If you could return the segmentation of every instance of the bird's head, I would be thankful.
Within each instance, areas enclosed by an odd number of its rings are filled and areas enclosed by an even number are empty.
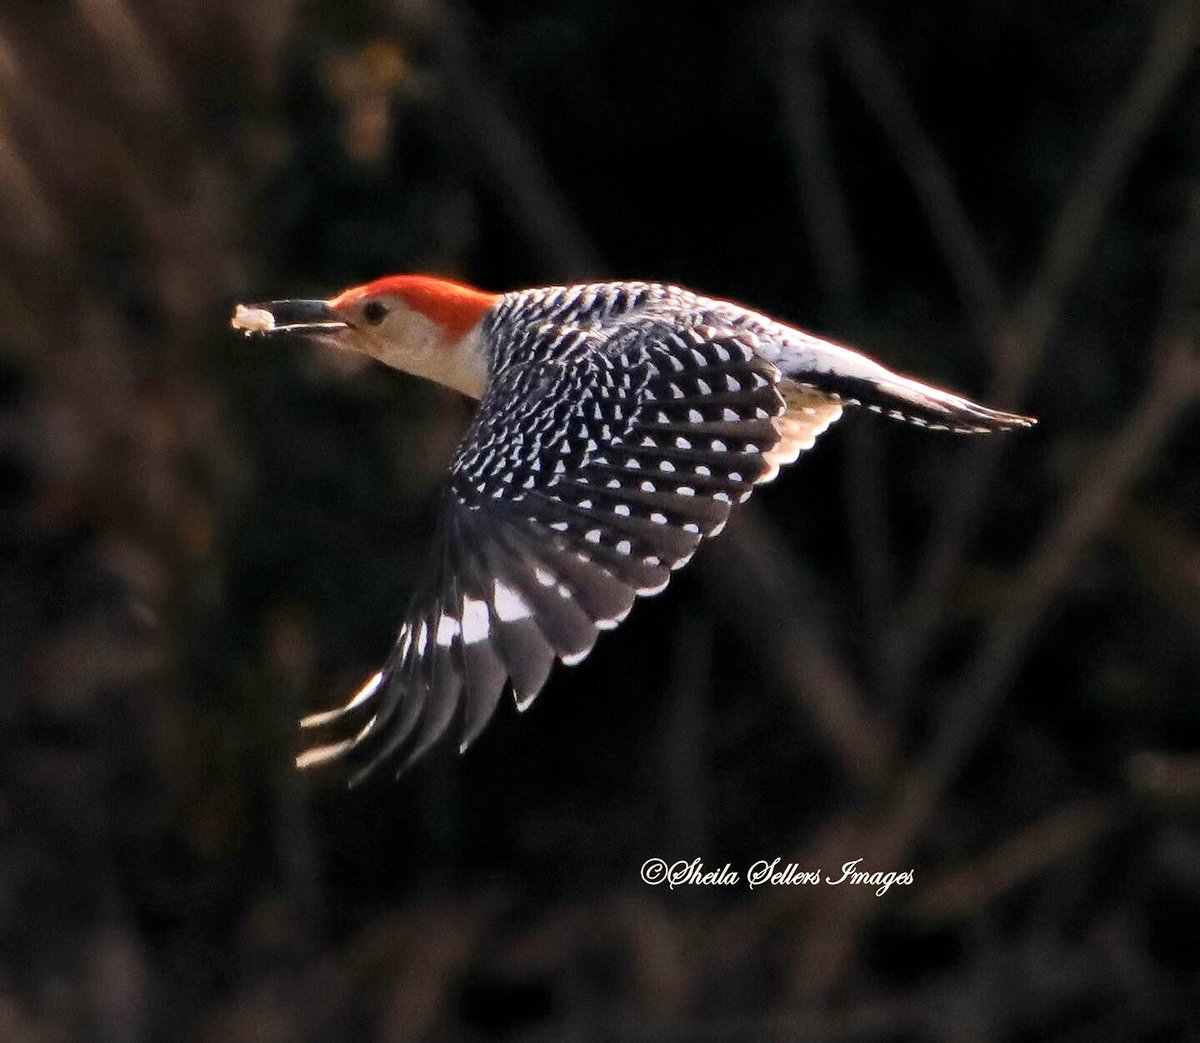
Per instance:
[[[395,368],[442,383],[478,399],[482,394],[487,378],[487,364],[478,332],[482,318],[500,297],[444,279],[417,275],[401,275],[383,278],[347,289],[328,300],[291,299],[237,306],[231,325],[248,335],[273,336],[288,333],[302,334],[338,347],[360,352]]]

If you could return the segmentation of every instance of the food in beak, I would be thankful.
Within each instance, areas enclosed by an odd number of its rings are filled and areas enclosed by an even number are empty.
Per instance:
[[[274,315],[266,309],[238,304],[231,320],[231,326],[247,335],[254,333],[263,333],[271,331],[275,326]]]
[[[324,300],[283,300],[248,305],[238,304],[231,320],[231,326],[247,335],[286,332],[328,333],[346,328],[347,324]]]

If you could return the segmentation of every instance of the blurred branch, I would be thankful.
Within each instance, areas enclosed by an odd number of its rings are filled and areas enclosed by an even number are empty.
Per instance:
[[[1200,385],[1200,364],[1195,337],[1175,336],[1163,346],[1149,387],[1124,426],[1073,486],[1055,524],[1044,535],[1030,561],[1015,579],[1005,604],[989,627],[982,647],[949,701],[950,711],[939,728],[928,755],[928,763],[944,784],[950,780],[990,723],[993,712],[1020,663],[1052,598],[1071,576],[1085,553],[1113,522],[1135,480],[1157,453],[1183,412],[1195,403]]]
[[[1002,325],[994,344],[995,371],[993,398],[1010,406],[1018,402],[1042,355],[1069,293],[1082,273],[1104,219],[1143,142],[1160,118],[1186,71],[1189,58],[1200,43],[1200,7],[1190,0],[1177,0],[1161,12],[1142,61],[1130,85],[1101,130],[1049,235],[1039,275]],[[915,673],[928,648],[947,591],[961,567],[969,543],[976,530],[1004,449],[998,442],[963,451],[957,475],[941,498],[947,507],[939,513],[923,551],[909,595],[898,617],[901,622],[889,643],[898,698],[911,694]]]
[[[1192,311],[1200,274],[1200,197],[1189,209],[1168,282],[1178,293],[1166,301],[1155,365],[1142,397],[1125,424],[1074,482],[1055,521],[1047,527],[1036,551],[1011,586],[1006,601],[988,627],[981,647],[950,694],[925,754],[901,775],[885,808],[878,813],[849,813],[831,820],[796,858],[804,865],[837,865],[850,853],[875,869],[899,869],[907,865],[913,849],[933,818],[945,792],[973,748],[985,734],[997,706],[1055,594],[1070,577],[1085,553],[1116,519],[1131,486],[1183,414],[1200,399],[1200,349]],[[822,998],[846,975],[860,930],[880,907],[867,889],[833,892],[812,908],[794,957],[792,983],[799,996]],[[787,911],[787,898],[765,898],[763,916]]]
[[[1127,91],[1105,123],[1066,198],[1047,240],[1038,275],[995,335],[1003,309],[1004,292],[953,183],[949,169],[924,130],[886,54],[867,24],[846,8],[839,7],[836,27],[829,35],[860,92],[890,140],[925,210],[935,237],[973,321],[993,346],[997,368],[994,398],[1015,404],[1040,359],[1048,338],[1059,318],[1066,298],[1087,263],[1100,228],[1143,143],[1158,122],[1187,69],[1190,58],[1200,42],[1200,8],[1191,0],[1176,0],[1158,15],[1148,47]]]
[[[710,744],[706,728],[713,683],[712,627],[706,615],[685,609],[674,628],[671,666],[663,741],[662,762],[666,786],[665,802],[666,814],[665,849],[672,851],[708,851],[710,842],[708,825],[709,795],[707,772]]]
[[[1106,121],[1064,202],[1046,243],[1038,275],[1010,317],[996,347],[997,369],[994,394],[999,402],[1020,402],[1029,379],[1040,364],[1048,339],[1058,322],[1068,295],[1083,272],[1107,214],[1150,133],[1156,128],[1189,68],[1200,41],[1200,6],[1192,0],[1176,0],[1160,10],[1144,55],[1128,89]]]
[[[1200,753],[1171,753],[1154,750],[1142,750],[1130,757],[1126,769],[1130,787],[1137,796],[1164,806],[1193,811],[1200,805]]]
[[[1146,583],[1153,591],[1200,635],[1200,542],[1181,525],[1152,511],[1131,506],[1126,511],[1118,526],[1117,537]]]
[[[901,777],[887,809],[881,815],[835,821],[812,845],[829,862],[841,850],[863,855],[866,866],[900,868],[931,821],[943,794],[990,725],[992,717],[1054,595],[1072,574],[1086,551],[1110,525],[1135,479],[1155,454],[1180,417],[1200,396],[1200,362],[1195,335],[1173,326],[1165,336],[1149,386],[1127,422],[1073,485],[1055,522],[1048,529],[1030,561],[1013,583],[1007,600],[987,630],[983,645],[946,701],[944,711],[925,754]],[[861,925],[879,908],[867,895],[844,891],[819,908],[797,956],[795,984],[805,996],[823,996],[845,975]],[[817,864],[812,849],[804,855],[808,864]]]
[[[777,72],[778,89],[784,112],[784,129],[788,132],[814,267],[826,304],[835,323],[850,319],[856,310],[856,295],[861,267],[848,216],[848,211],[832,160],[825,109],[825,80],[819,65],[818,47],[827,13],[820,0],[802,0],[788,8],[780,18],[783,53]]]
[[[671,1023],[669,1019],[681,1017],[703,983],[700,977],[712,942],[708,916],[670,906],[652,898],[617,895],[600,896],[548,910],[517,935],[496,956],[497,967],[509,977],[539,975],[595,957],[596,953],[624,957],[630,970],[624,1013],[635,1015],[635,1023],[642,1027]]]
[[[1148,385],[1124,426],[1075,481],[1054,524],[1048,528],[1026,566],[1016,578],[1003,607],[988,628],[984,642],[947,706],[951,707],[931,744],[928,763],[944,783],[953,777],[966,754],[986,728],[994,710],[1020,662],[1048,605],[1095,541],[1116,521],[1134,481],[1154,458],[1180,418],[1200,397],[1200,331],[1193,316],[1200,280],[1200,192],[1191,198],[1167,278],[1170,293],[1164,304],[1162,328]]]
[[[776,530],[765,521],[761,512],[744,506],[735,531],[714,542],[708,552],[701,580],[714,588],[712,602],[729,625],[755,650],[764,670],[802,705],[825,744],[837,755],[841,769],[861,785],[873,790],[885,780],[893,766],[894,738],[887,724],[871,714],[857,685],[831,650],[836,646],[820,625],[825,616],[815,581]]]
[[[306,963],[298,972],[286,971],[255,980],[221,1006],[209,1011],[190,1037],[200,1041],[263,1038],[264,1025],[272,1026],[271,1038],[344,1038],[333,1026],[356,1028],[347,1038],[361,1038],[364,1018],[370,1026],[369,1038],[400,1041],[432,1038],[446,1014],[447,1001],[463,968],[468,966],[497,917],[497,903],[488,899],[409,906],[376,918],[341,949]]]
[[[947,272],[957,286],[968,316],[983,344],[992,340],[1003,308],[1004,291],[954,185],[954,179],[940,153],[928,137],[888,57],[866,22],[845,6],[837,6],[838,18],[828,37],[842,59],[844,67],[896,151],[898,159],[924,209],[935,240],[945,260]]]
[[[8,264],[42,264],[49,258],[66,254],[69,241],[62,217],[45,191],[36,165],[32,165],[19,138],[19,116],[28,112],[32,87],[7,31],[0,27],[0,203],[6,216],[0,224]]]
[[[448,110],[445,128],[464,135],[482,168],[486,171],[507,207],[514,227],[527,237],[561,278],[580,279],[599,276],[607,270],[590,237],[555,184],[552,174],[533,142],[503,104],[501,90],[478,65],[462,26],[463,18],[455,5],[446,1],[438,5],[434,19],[415,18],[409,4],[400,1],[393,5],[397,21],[411,32],[430,35],[440,81],[439,102]]]
[[[789,133],[814,265],[821,283],[827,310],[835,326],[852,329],[857,320],[860,260],[832,155],[827,124],[825,78],[819,59],[819,44],[828,31],[829,10],[822,0],[806,0],[783,13],[781,29],[784,51],[778,74],[778,88],[784,110],[784,126]],[[844,466],[846,510],[860,598],[876,685],[881,683],[886,666],[883,640],[892,599],[892,554],[884,504],[884,492],[876,434],[871,425],[849,425]]]
[[[114,66],[126,70],[128,74],[117,79],[117,85],[130,102],[161,113],[171,109],[179,110],[184,105],[165,63],[160,60],[156,41],[143,30],[134,11],[122,0],[75,0],[75,8],[96,39],[107,58]]]
[[[969,864],[941,872],[920,886],[913,898],[902,907],[905,914],[931,921],[952,921],[975,915],[993,901],[1051,868],[1073,858],[1116,828],[1119,822],[1118,808],[1105,801],[1088,801],[1055,811],[1008,838]]]
[[[270,702],[273,722],[284,731],[272,745],[272,753],[288,752],[271,758],[271,767],[266,774],[269,787],[269,812],[280,881],[289,898],[304,951],[313,950],[326,931],[326,898],[307,784],[292,763],[297,738],[294,724],[303,714],[303,697],[313,678],[317,645],[311,621],[306,615],[285,605],[272,608],[266,619],[261,676],[254,685],[275,693]]]

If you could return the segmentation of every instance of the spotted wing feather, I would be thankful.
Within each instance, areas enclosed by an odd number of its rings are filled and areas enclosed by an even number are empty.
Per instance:
[[[519,708],[526,708],[541,689],[556,658],[572,664],[587,656],[600,630],[613,628],[627,615],[636,597],[659,593],[705,537],[721,531],[732,508],[773,473],[769,455],[778,446],[785,403],[778,390],[779,372],[757,355],[751,333],[704,326],[680,330],[654,320],[598,330],[550,328],[542,336],[555,342],[552,355],[511,362],[495,377],[456,456],[439,523],[437,559],[413,601],[389,661],[371,691],[345,708],[308,719],[312,725],[337,725],[349,735],[301,756],[304,764],[351,757],[360,764],[356,781],[386,763],[401,771],[453,726],[464,749],[489,720],[509,679]]]

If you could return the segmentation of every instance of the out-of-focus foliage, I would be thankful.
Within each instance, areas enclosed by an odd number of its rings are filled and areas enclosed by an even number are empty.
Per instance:
[[[1195,465],[1200,265],[1200,16],[1195,5],[767,2],[708,6],[567,0],[516,3],[77,0],[8,4],[0,14],[0,715],[0,1037],[16,1039],[479,1037],[1129,1038],[1179,1033],[1198,1006],[1200,903],[1200,474]],[[465,759],[445,748],[400,783],[353,792],[291,771],[295,717],[352,689],[383,655],[425,558],[434,493],[470,407],[451,394],[302,345],[244,343],[226,328],[235,300],[326,293],[367,277],[411,269],[454,274],[495,289],[593,277],[665,278],[734,298],[866,347],[901,368],[1043,418],[1038,430],[981,447],[856,417],[759,497],[663,596],[643,605],[519,720],[508,705]],[[867,888],[648,887],[638,873],[649,857],[745,867],[777,856],[806,868],[914,869],[914,884],[878,898]]]

